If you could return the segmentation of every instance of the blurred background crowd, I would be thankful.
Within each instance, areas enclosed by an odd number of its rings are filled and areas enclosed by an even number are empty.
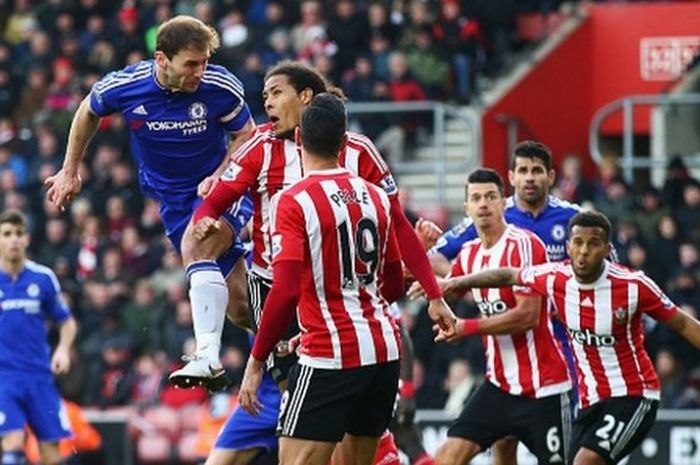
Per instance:
[[[32,257],[56,270],[66,297],[81,326],[71,373],[59,380],[65,396],[81,404],[101,407],[162,404],[177,406],[206,399],[206,392],[174,390],[163,379],[193,343],[191,313],[182,263],[164,236],[156,202],[141,196],[128,145],[128,130],[120,116],[104,118],[81,170],[83,192],[66,211],[58,211],[45,201],[42,181],[60,168],[71,116],[94,82],[104,74],[153,55],[157,25],[176,14],[191,14],[218,28],[223,47],[211,60],[231,69],[245,85],[248,104],[259,122],[265,119],[261,96],[265,69],[283,58],[308,59],[354,101],[448,100],[463,104],[478,98],[479,84],[502,73],[510,55],[540,36],[531,33],[524,18],[537,15],[540,24],[556,20],[560,1],[458,0],[353,1],[287,0],[153,0],[116,2],[96,0],[0,0],[0,206],[25,211],[31,220]],[[559,164],[555,194],[564,199],[591,205],[608,215],[615,224],[614,242],[623,263],[647,272],[690,314],[700,309],[700,186],[678,157],[670,160],[663,190],[626,184],[613,157],[603,161],[595,178],[588,179],[582,174],[580,157],[571,154]],[[403,318],[415,341],[417,406],[458,412],[467,393],[483,371],[483,350],[477,337],[453,346],[433,344],[430,322],[419,303],[403,303]],[[662,327],[649,324],[648,343],[663,384],[662,407],[700,408],[700,362],[690,347]],[[233,381],[239,381],[247,352],[247,337],[243,331],[227,325],[222,358]],[[476,314],[468,299],[457,304],[460,314]]]

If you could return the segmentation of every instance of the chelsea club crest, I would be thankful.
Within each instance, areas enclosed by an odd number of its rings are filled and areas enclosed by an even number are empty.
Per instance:
[[[188,111],[189,117],[192,119],[201,119],[205,118],[207,113],[207,109],[206,105],[200,102],[195,102],[190,105]]]
[[[553,239],[557,241],[563,241],[566,235],[565,227],[560,224],[555,224],[557,225],[554,225],[551,231],[552,240]]]

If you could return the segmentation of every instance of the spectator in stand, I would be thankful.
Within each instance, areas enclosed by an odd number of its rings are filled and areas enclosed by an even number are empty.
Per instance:
[[[28,72],[26,83],[21,89],[17,106],[15,108],[14,117],[19,127],[29,127],[35,115],[43,108],[48,92],[49,83],[47,69],[37,65],[31,68]]]
[[[144,407],[157,404],[161,393],[162,381],[165,374],[163,370],[156,359],[160,354],[155,356],[148,353],[138,356],[134,362],[134,368],[135,376],[132,393],[131,392],[130,402],[140,407]]]
[[[563,160],[561,166],[560,173],[557,177],[553,192],[557,197],[567,201],[576,203],[580,205],[586,202],[592,202],[594,198],[594,189],[592,184],[585,178],[582,167],[580,155],[576,154],[569,154]]]
[[[134,170],[130,164],[122,158],[111,165],[109,175],[110,177],[108,182],[109,186],[105,194],[110,199],[117,196],[122,200],[125,209],[131,216],[142,210],[144,199],[136,180]]]
[[[253,118],[258,123],[266,122],[266,116],[263,103],[262,95],[265,71],[262,59],[260,53],[253,52],[248,54],[244,61],[242,66],[237,70],[236,74],[246,90],[246,101]]]
[[[621,176],[621,171],[618,162],[618,158],[613,155],[604,155],[598,167],[598,172],[593,181],[594,195],[594,201],[598,201],[605,198],[605,192],[608,185],[611,181],[613,179]]]
[[[398,44],[398,48],[403,51],[408,51],[415,44],[416,34],[420,31],[431,26],[434,21],[433,15],[431,11],[429,2],[425,0],[410,0],[408,4],[408,19],[401,24],[401,31]]]
[[[27,76],[29,70],[35,67],[39,67],[45,69],[50,69],[54,58],[50,36],[42,31],[35,31],[30,37],[28,50],[24,53],[18,55],[17,73],[23,78]]]
[[[120,195],[113,195],[108,198],[106,207],[107,227],[107,233],[108,239],[112,244],[116,244],[120,241],[123,230],[127,227],[136,225],[136,221],[127,210],[124,200]]]
[[[398,40],[401,30],[399,25],[395,23],[390,15],[387,4],[379,0],[375,0],[370,3],[367,9],[367,19],[369,31],[368,37],[373,37],[378,35],[386,38],[391,45],[396,44]]]
[[[661,284],[666,284],[668,279],[670,278],[678,264],[678,251],[681,243],[681,239],[675,219],[669,214],[661,217],[658,224],[657,233],[657,237],[652,243],[652,247],[650,248],[652,261],[658,269],[662,276]]]
[[[166,320],[163,329],[163,333],[164,347],[171,360],[177,360],[183,352],[181,352],[186,341],[194,337],[192,326],[191,304],[185,299],[177,302],[173,310],[175,316],[169,316]]]
[[[14,108],[17,91],[13,82],[9,69],[4,65],[0,67],[0,116],[5,117],[10,116]]]
[[[411,75],[408,65],[407,59],[405,54],[397,51],[390,54],[389,63],[390,78],[387,84],[388,93],[390,100],[395,102],[422,101],[427,99],[426,93],[418,81]],[[403,129],[409,137],[413,136],[418,126],[415,114],[404,115],[401,119],[401,125]]]
[[[326,26],[323,20],[323,8],[322,3],[318,0],[303,0],[300,5],[301,21],[291,29],[291,36],[292,46],[295,52],[299,53],[303,50],[319,35],[319,30],[325,34]]]
[[[62,218],[55,218],[48,221],[45,226],[45,242],[42,242],[38,250],[38,255],[47,266],[53,268],[59,259],[66,260],[73,269],[76,262],[78,249],[75,241],[70,238],[70,228],[66,219]]]
[[[36,126],[34,131],[35,147],[29,150],[28,159],[30,160],[29,167],[29,171],[28,184],[34,188],[39,187],[40,183],[39,176],[40,166],[49,163],[57,169],[60,165],[61,157],[61,146],[56,133],[50,125],[46,124]]]
[[[356,58],[354,69],[346,77],[343,83],[343,87],[349,100],[359,102],[379,101],[386,97],[386,86],[374,74],[372,61],[370,57],[366,55],[361,55]],[[379,134],[387,128],[388,122],[386,116],[379,114],[359,114],[352,117],[350,122],[359,124],[363,133],[376,142]],[[382,148],[378,147],[379,151],[383,153]]]
[[[655,361],[655,368],[658,375],[661,387],[661,398],[659,406],[662,408],[678,408],[678,404],[685,386],[685,381],[683,378],[684,371],[673,353],[666,349],[662,349],[656,354]]]
[[[131,355],[132,347],[131,342],[127,336],[121,335],[105,340],[103,346],[101,360],[96,361],[91,368],[83,404],[104,408],[127,405],[131,397],[136,379]]]
[[[222,47],[216,58],[220,64],[230,69],[234,69],[245,60],[248,50],[253,43],[251,35],[242,12],[238,10],[232,10],[219,21],[219,27],[221,34]],[[249,91],[246,87],[246,95]]]
[[[613,225],[615,225],[622,220],[631,217],[633,211],[634,199],[626,182],[621,176],[615,176],[606,183],[603,194],[595,203],[595,208],[609,218]]]
[[[14,173],[16,179],[17,187],[21,188],[26,185],[28,177],[28,170],[27,163],[23,157],[19,153],[14,153],[9,143],[4,144],[0,145],[0,173],[7,171]],[[9,190],[9,186],[4,186],[4,190]]]
[[[117,28],[111,33],[110,42],[114,45],[117,52],[117,61],[120,63],[125,63],[129,52],[134,51],[146,52],[146,46],[143,33],[140,28],[140,21],[138,12],[135,7],[125,6],[117,12]]]
[[[142,279],[136,282],[134,289],[133,300],[127,303],[120,311],[121,325],[130,335],[137,353],[152,353],[161,346],[163,337],[161,330],[162,323],[165,317],[165,309],[161,301],[156,299],[155,291],[148,279]]]
[[[353,67],[357,56],[362,53],[368,50],[369,28],[367,16],[357,11],[357,6],[355,0],[339,0],[335,5],[335,13],[329,18],[328,25],[328,38],[337,45],[338,51],[334,58],[335,65],[338,75],[342,75]]]
[[[474,19],[462,14],[459,0],[442,0],[441,5],[441,14],[432,28],[432,34],[437,45],[445,57],[449,57],[451,61],[451,69],[453,77],[455,96],[459,103],[468,103],[472,95],[476,61],[479,44],[479,23]]]
[[[687,182],[683,189],[683,203],[677,210],[676,217],[682,236],[686,239],[694,241],[700,241],[700,182],[693,179]]]
[[[141,235],[136,226],[128,226],[123,230],[119,246],[121,253],[121,261],[126,271],[137,278],[143,277],[148,273],[152,271],[155,267],[151,266],[150,259],[148,253],[147,244],[142,240]]]
[[[418,81],[426,93],[428,98],[435,100],[441,100],[447,97],[449,81],[450,66],[447,61],[443,58],[434,45],[430,26],[424,26],[416,30],[413,37],[414,41],[406,53],[408,66],[412,74]]]
[[[624,264],[629,264],[627,254],[629,247],[633,244],[643,240],[635,223],[629,218],[624,218],[618,222],[613,232],[612,241],[613,246],[618,256],[619,261]]]
[[[294,58],[291,48],[289,33],[286,29],[278,28],[269,35],[269,39],[267,39],[268,47],[262,50],[261,54],[263,65],[266,69],[270,68],[280,61],[289,60]],[[250,98],[250,93],[248,93],[248,98]]]
[[[389,62],[392,51],[389,40],[383,35],[375,32],[371,37],[370,42],[371,59],[372,59],[375,76],[382,81],[388,81],[391,77]]]
[[[96,271],[98,263],[98,253],[104,242],[104,238],[100,221],[97,216],[91,215],[85,221],[79,236],[79,248],[78,252],[76,273],[79,280],[87,279],[92,277]]]
[[[675,153],[667,166],[666,171],[666,176],[662,191],[664,203],[673,209],[677,209],[684,204],[684,189],[686,185],[693,180],[681,156]]]
[[[644,241],[649,244],[658,238],[658,226],[662,217],[670,214],[670,209],[661,204],[661,195],[659,191],[653,187],[649,186],[642,190],[638,200],[638,207],[633,216],[633,220],[639,229]]]

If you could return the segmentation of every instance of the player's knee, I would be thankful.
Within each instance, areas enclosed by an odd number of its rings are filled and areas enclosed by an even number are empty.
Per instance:
[[[507,437],[498,441],[493,444],[493,465],[513,465],[517,464],[517,454],[518,440],[511,437]]]
[[[187,264],[202,260],[215,260],[232,244],[230,240],[226,241],[226,236],[218,232],[204,240],[200,241],[195,237],[190,226],[186,230],[181,243],[181,250],[183,261]]]
[[[605,461],[603,457],[596,452],[588,448],[582,447],[576,453],[574,457],[573,465],[605,465]]]
[[[467,463],[473,457],[480,452],[480,447],[474,442],[458,439],[448,439],[438,450],[435,457],[435,463],[438,465],[462,465]]]
[[[5,434],[2,438],[1,445],[1,449],[5,451],[15,451],[20,452],[24,449],[25,437],[22,431],[16,431]]]

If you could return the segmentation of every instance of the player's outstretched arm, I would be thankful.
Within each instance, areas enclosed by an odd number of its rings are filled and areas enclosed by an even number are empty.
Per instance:
[[[695,348],[700,349],[700,322],[690,315],[682,310],[680,310],[671,318],[665,322],[666,324],[677,332],[692,344]]]
[[[518,284],[517,276],[520,270],[516,268],[501,268],[494,270],[488,270],[465,276],[452,277],[452,278],[437,279],[438,283],[446,297],[454,297],[462,295],[472,288],[496,288],[510,286]],[[414,283],[407,293],[410,299],[425,297],[425,291],[419,283]]]
[[[501,269],[488,270],[465,276],[450,278],[443,288],[446,292],[465,292],[469,289],[476,288],[495,288],[511,286],[518,284],[518,274],[521,269],[515,268],[499,268]]]
[[[72,200],[81,190],[81,180],[78,173],[79,165],[83,158],[88,144],[97,130],[101,118],[90,110],[89,95],[81,103],[73,118],[68,138],[65,157],[62,168],[59,172],[45,180],[45,184],[48,189],[47,195],[48,200],[59,209],[63,210],[66,204]]]
[[[73,317],[70,317],[60,323],[59,332],[59,340],[51,360],[51,369],[54,374],[62,374],[67,372],[70,368],[70,350],[77,334],[77,325]]]

